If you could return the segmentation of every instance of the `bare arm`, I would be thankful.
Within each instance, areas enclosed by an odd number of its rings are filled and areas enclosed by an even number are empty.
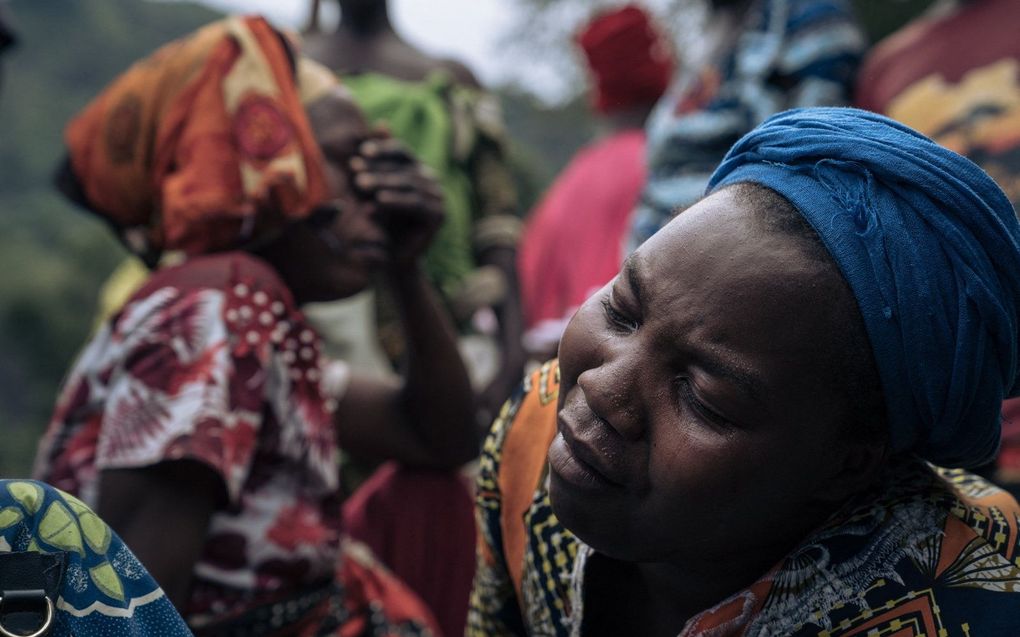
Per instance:
[[[453,328],[441,307],[435,293],[419,268],[415,267],[390,276],[397,300],[408,343],[408,351],[403,384],[354,378],[337,410],[338,439],[343,447],[358,456],[399,460],[406,465],[435,468],[455,468],[473,459],[478,451],[478,437],[474,426],[472,392],[469,380],[458,352]]]
[[[100,497],[97,512],[119,535],[163,589],[174,606],[183,614],[188,601],[194,567],[200,556],[206,540],[210,519],[218,503],[225,498],[224,485],[212,469],[198,462],[185,460],[167,462],[141,469],[103,470],[100,479]]]
[[[397,301],[408,346],[402,385],[354,379],[337,410],[338,437],[341,444],[353,454],[397,460],[409,465],[452,469],[474,458],[478,450],[478,435],[474,423],[474,399],[468,375],[458,352],[455,331],[421,267],[421,258],[443,220],[442,194],[436,182],[393,139],[368,142],[368,152],[351,164],[355,171],[371,179],[355,179],[365,196],[370,197],[377,207],[376,218],[389,237],[390,262],[385,272]]]

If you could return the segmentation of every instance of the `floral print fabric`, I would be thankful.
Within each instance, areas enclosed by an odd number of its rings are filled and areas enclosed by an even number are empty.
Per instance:
[[[191,603],[187,613],[190,622],[237,612],[273,597],[276,590],[297,590],[333,577],[338,562],[341,524],[336,440],[332,414],[345,383],[347,369],[320,356],[319,337],[305,323],[283,283],[265,263],[239,252],[193,259],[180,266],[159,271],[91,341],[70,373],[37,460],[37,476],[94,504],[99,473],[107,469],[147,467],[164,461],[187,459],[207,465],[222,479],[228,502],[214,514],[204,552],[196,566]]]

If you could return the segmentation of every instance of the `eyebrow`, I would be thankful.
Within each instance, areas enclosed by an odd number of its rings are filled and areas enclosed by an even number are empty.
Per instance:
[[[709,352],[704,352],[698,357],[698,364],[708,373],[730,380],[741,388],[746,394],[760,401],[765,395],[764,384],[758,376],[751,372],[732,364]],[[637,253],[633,253],[624,260],[621,272],[639,302],[643,304],[645,300],[642,287],[643,273],[643,265]]]
[[[709,355],[698,356],[698,363],[706,372],[729,380],[739,386],[751,397],[759,400],[764,397],[764,385],[759,377],[752,373],[731,364],[715,356]]]

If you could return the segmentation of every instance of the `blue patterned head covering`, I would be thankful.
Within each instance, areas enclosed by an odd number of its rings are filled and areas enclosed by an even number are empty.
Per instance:
[[[769,187],[787,198],[818,233],[855,295],[873,350],[885,397],[894,451],[912,451],[929,461],[946,466],[977,466],[993,459],[999,445],[1001,400],[1018,392],[1018,303],[1020,299],[1020,224],[1007,197],[989,176],[971,161],[941,146],[909,128],[880,115],[849,108],[795,109],[773,116],[736,143],[711,178],[708,193],[734,183],[749,182]]]

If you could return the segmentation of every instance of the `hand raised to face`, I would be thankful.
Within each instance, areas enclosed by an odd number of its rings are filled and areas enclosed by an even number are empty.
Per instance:
[[[425,252],[445,218],[442,191],[431,170],[419,162],[402,143],[381,132],[361,143],[355,156],[350,160],[351,180],[355,193],[370,204],[372,217],[386,233],[389,241],[390,265],[397,268],[412,264]]]

